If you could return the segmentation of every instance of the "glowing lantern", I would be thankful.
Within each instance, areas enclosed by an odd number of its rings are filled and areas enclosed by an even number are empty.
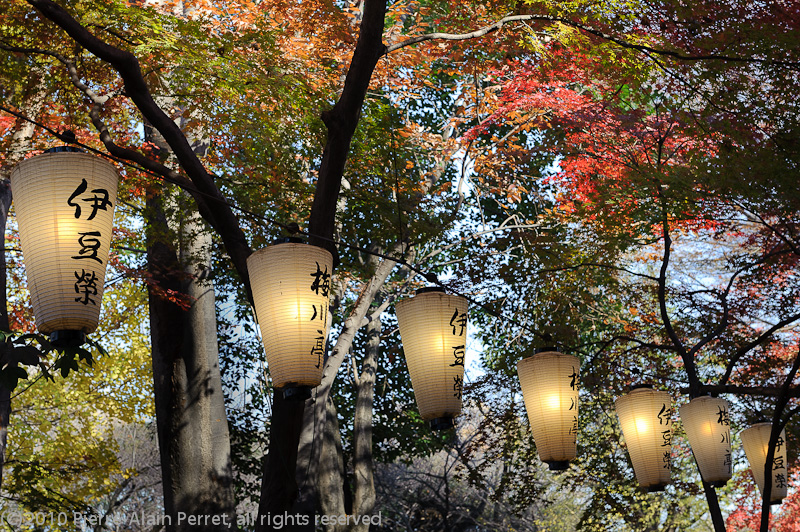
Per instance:
[[[763,493],[765,476],[764,477],[768,447],[773,423],[765,423],[756,424],[742,431],[740,437],[749,463],[758,487]],[[785,430],[782,430],[776,444],[771,468],[772,474],[770,504],[779,504],[787,494],[788,480],[786,442]]]
[[[249,256],[247,262],[255,307],[270,373],[275,387],[282,388],[285,398],[303,399],[310,396],[310,390],[320,384],[326,351],[326,341],[330,323],[329,314],[329,298],[333,260],[331,253],[322,248],[302,243],[301,239],[287,238],[276,244],[257,251]]]
[[[563,470],[568,468],[568,461],[576,457],[576,439],[578,424],[578,405],[579,361],[577,357],[554,351],[545,351],[519,361],[517,367],[526,409],[534,439],[540,459],[549,465],[550,470]]]
[[[97,329],[112,230],[113,210],[117,192],[118,174],[111,162],[70,147],[60,147],[22,161],[11,173],[11,185],[25,268],[37,328],[43,334],[49,334],[52,342],[58,346],[81,345],[85,340],[85,335]]]
[[[650,492],[662,491],[670,481],[671,470],[670,459],[672,444],[672,413],[671,398],[668,393],[654,390],[648,386],[634,388],[629,394],[620,397],[614,402],[624,437],[637,480],[642,488]]]
[[[702,479],[715,487],[720,487],[725,485],[732,475],[732,465],[729,414],[729,404],[724,398],[698,397],[681,406],[679,410],[682,423],[700,471]]]
[[[430,421],[432,428],[437,430],[452,427],[454,417],[461,412],[464,366],[467,332],[467,319],[468,303],[465,298],[447,294],[440,288],[424,288],[417,291],[414,297],[396,303],[396,311],[406,360],[420,413],[423,419]]]

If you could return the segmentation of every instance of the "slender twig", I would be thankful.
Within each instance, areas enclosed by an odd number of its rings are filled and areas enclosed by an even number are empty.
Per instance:
[[[792,69],[800,69],[800,62],[792,61],[766,59],[754,56],[745,57],[711,53],[707,54],[688,55],[679,51],[662,49],[647,45],[630,42],[616,36],[591,27],[587,25],[564,18],[555,16],[530,14],[531,15],[509,15],[493,23],[470,32],[457,34],[437,32],[410,37],[409,39],[387,46],[384,54],[390,53],[407,46],[431,40],[445,40],[458,41],[479,38],[499,30],[509,23],[530,21],[557,22],[616,44],[620,47],[683,61],[693,62],[709,60],[715,60],[738,63],[750,63],[782,66]]]

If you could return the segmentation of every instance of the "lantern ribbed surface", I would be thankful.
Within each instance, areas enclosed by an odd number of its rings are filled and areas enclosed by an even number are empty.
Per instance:
[[[464,367],[467,333],[467,319],[468,303],[465,298],[436,291],[418,294],[395,305],[403,347],[416,399],[422,418],[426,420],[447,417],[453,418],[461,412]]]
[[[113,215],[118,183],[118,173],[111,163],[99,157],[77,152],[43,153],[22,162],[11,173],[11,185],[23,257],[36,325],[40,333],[47,334],[56,331],[80,331],[91,334],[97,327],[112,231]]]
[[[247,262],[254,302],[269,370],[275,387],[294,386],[314,386],[320,385],[329,323],[329,299],[333,261],[331,253],[319,247],[300,243],[281,243],[256,251],[248,257]]]
[[[578,426],[579,372],[580,364],[577,357],[553,351],[535,354],[516,363],[525,405],[533,436],[540,459],[547,463],[566,462],[576,457],[576,439]]]
[[[740,432],[740,437],[747,458],[759,489],[763,494],[764,484],[764,473],[770,436],[772,428],[772,423],[758,423]],[[787,456],[785,431],[782,430],[775,449],[772,468],[772,477],[770,503],[778,503],[787,496],[788,486]]]
[[[724,485],[732,476],[732,464],[729,413],[729,404],[724,398],[698,397],[681,406],[679,410],[682,423],[703,480],[717,487]]]
[[[648,388],[638,388],[614,401],[627,448],[637,480],[641,487],[653,491],[659,491],[670,482],[671,470],[670,461],[672,445],[672,413],[671,398],[669,393]]]

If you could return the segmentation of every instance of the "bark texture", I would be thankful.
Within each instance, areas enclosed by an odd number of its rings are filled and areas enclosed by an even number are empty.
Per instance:
[[[148,269],[152,283],[149,296],[155,399],[166,514],[171,517],[170,531],[213,532],[232,529],[235,522],[228,431],[216,352],[216,328],[213,292],[209,281],[186,274],[177,249],[170,242],[170,233],[160,196],[148,200]],[[220,516],[217,525],[210,520],[192,525],[185,519],[178,523],[178,513],[196,516]],[[188,294],[196,297],[187,310],[163,293]],[[187,248],[194,258],[202,242],[191,238]]]
[[[0,169],[0,233],[3,237],[4,245],[8,214],[12,200],[12,193],[10,183],[10,174],[15,164],[23,159],[25,153],[30,149],[31,139],[34,132],[33,124],[28,122],[22,122],[14,132],[7,159],[7,166]],[[0,487],[2,485],[6,454],[8,431],[11,415],[11,390],[0,384]],[[7,268],[4,254],[3,259],[0,263],[0,330],[10,331],[7,296]],[[40,91],[36,91],[32,99],[32,108],[28,110],[33,114],[37,114],[41,106],[43,96]],[[0,366],[5,365],[6,361],[0,359]]]
[[[366,356],[362,365],[362,370],[357,382],[357,394],[354,425],[354,458],[353,462],[355,489],[353,508],[353,514],[357,516],[369,516],[373,514],[375,507],[374,465],[372,448],[373,440],[373,405],[376,377],[377,363],[380,350],[381,332],[381,321],[379,316],[367,325],[367,337]],[[369,532],[369,523],[360,522],[352,528],[353,532]]]

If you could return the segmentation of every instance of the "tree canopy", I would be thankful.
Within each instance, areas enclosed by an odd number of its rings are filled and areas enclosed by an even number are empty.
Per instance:
[[[153,467],[131,466],[118,434],[157,425],[164,499],[163,515],[212,508],[214,515],[368,515],[385,510],[384,530],[552,529],[611,530],[767,530],[769,517],[738,444],[734,444],[735,479],[719,490],[701,482],[680,426],[673,446],[673,483],[663,495],[646,495],[637,488],[612,403],[632,385],[649,382],[671,393],[675,406],[707,393],[729,398],[733,434],[762,419],[786,427],[790,463],[796,463],[798,339],[798,168],[800,121],[795,95],[800,84],[800,7],[791,2],[559,2],[543,1],[175,2],[1,0],[0,5],[0,164],[3,179],[24,156],[68,141],[114,161],[123,177],[112,259],[118,289],[104,299],[106,326],[96,340],[109,354],[92,358],[90,353],[53,353],[24,332],[34,332],[11,215],[7,242],[8,353],[22,353],[21,338],[41,348],[32,364],[2,354],[9,415],[3,492],[26,510],[66,508],[88,514],[122,508],[130,481]],[[288,234],[301,235],[335,255],[331,308],[333,319],[322,383],[305,404],[291,404],[273,389],[256,334],[246,260],[252,251]],[[453,434],[430,433],[416,410],[392,303],[427,283],[470,299],[470,357],[463,415]],[[549,346],[581,358],[580,458],[556,480],[543,470],[531,439],[515,369],[517,361]],[[219,369],[224,401],[193,410],[191,369],[197,360]],[[226,462],[217,469],[188,452],[187,433],[195,433]],[[792,530],[797,517],[794,491],[775,514],[771,530]],[[198,474],[213,477],[202,497],[190,489],[193,462]],[[195,324],[211,312],[213,348]],[[143,361],[153,359],[153,407]],[[216,304],[201,311],[202,294],[216,292]],[[66,437],[85,459],[63,455]],[[228,429],[203,431],[221,417]],[[368,530],[364,527],[331,525],[329,530]]]

